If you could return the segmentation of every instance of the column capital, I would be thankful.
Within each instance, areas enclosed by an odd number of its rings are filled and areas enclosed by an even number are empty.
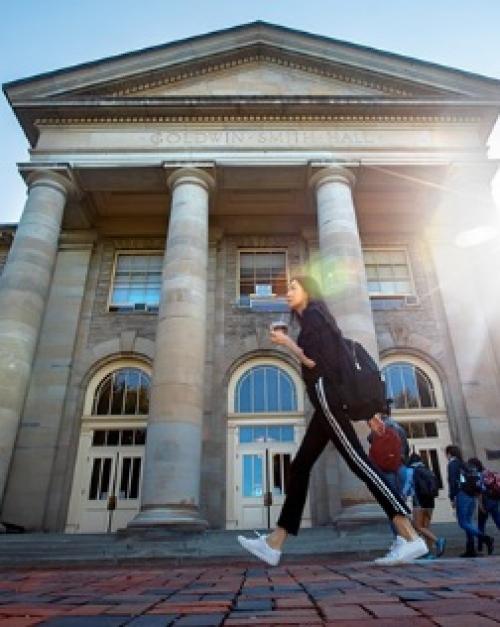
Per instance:
[[[312,174],[309,180],[309,186],[317,191],[324,183],[341,183],[352,187],[355,182],[355,175],[348,169],[339,165],[330,165],[319,170]]]
[[[175,170],[167,177],[167,186],[173,191],[178,185],[187,183],[201,186],[204,189],[209,192],[215,188],[215,179],[206,171],[196,167],[182,167]]]
[[[58,168],[43,166],[38,166],[34,164],[29,163],[25,164],[18,164],[18,168],[20,173],[23,177],[30,191],[33,187],[43,186],[50,187],[60,192],[66,197],[70,195],[78,195],[78,188],[74,181],[69,168]]]

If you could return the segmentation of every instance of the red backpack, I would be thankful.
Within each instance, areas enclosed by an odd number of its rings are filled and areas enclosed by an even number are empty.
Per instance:
[[[370,460],[381,470],[385,472],[394,472],[402,465],[402,443],[399,434],[391,427],[385,426],[384,432],[380,434],[373,433],[373,437],[370,445],[369,456]]]
[[[482,478],[483,484],[486,490],[486,493],[489,498],[496,500],[500,500],[500,473],[489,470],[484,470]]]

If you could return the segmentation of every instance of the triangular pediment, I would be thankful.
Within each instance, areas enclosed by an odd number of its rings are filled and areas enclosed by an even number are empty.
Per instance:
[[[145,89],[136,84],[132,90],[123,90],[122,95],[150,97],[188,96],[318,96],[372,96],[388,94],[380,84],[377,88],[368,81],[349,77],[349,81],[340,73],[315,71],[315,69],[304,66],[298,68],[285,62],[257,61],[250,61],[221,68],[204,68],[204,72],[196,71],[192,77],[168,77],[160,86]]]
[[[275,102],[282,102],[302,115],[310,113],[313,106],[320,115],[335,106],[344,116],[358,107],[364,115],[367,107],[400,108],[426,106],[428,111],[450,112],[452,107],[484,107],[497,108],[500,101],[500,81],[395,54],[262,22],[256,22],[116,56],[12,82],[3,86],[8,99],[31,142],[37,137],[36,123],[40,119],[118,116],[124,115],[137,117],[165,115],[168,107],[168,115],[204,114],[206,110],[221,109],[223,99],[224,114],[231,115],[239,106],[238,97],[247,109],[260,106],[264,113],[276,113]]]

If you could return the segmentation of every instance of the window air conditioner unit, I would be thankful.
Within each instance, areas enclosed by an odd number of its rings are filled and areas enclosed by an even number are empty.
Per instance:
[[[415,295],[409,295],[405,296],[404,301],[406,306],[418,306],[419,304],[419,300],[417,296]]]

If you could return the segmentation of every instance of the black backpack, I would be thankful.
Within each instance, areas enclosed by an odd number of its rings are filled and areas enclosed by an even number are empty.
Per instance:
[[[478,496],[481,492],[481,472],[472,464],[468,464],[464,463],[460,469],[459,480],[459,489],[461,490],[470,496]]]
[[[417,466],[414,470],[414,487],[417,498],[421,503],[437,497],[439,493],[439,483],[437,478],[433,471],[424,466]]]
[[[363,346],[357,341],[341,337],[340,345],[340,381],[337,390],[342,410],[346,412],[352,421],[369,420],[375,413],[383,413],[387,407],[385,388],[378,366]]]

